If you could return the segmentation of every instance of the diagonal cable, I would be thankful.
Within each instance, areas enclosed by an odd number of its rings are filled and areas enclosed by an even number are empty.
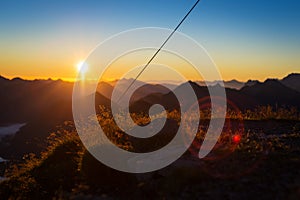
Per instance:
[[[197,1],[189,11],[180,22],[172,32],[167,38],[164,42],[151,58],[143,68],[138,74],[135,78],[122,94],[118,100],[117,103],[121,102],[120,101],[128,91],[131,87],[141,75],[153,60],[165,45],[173,35],[178,29],[185,20],[197,5],[200,1],[201,0],[197,0]]]

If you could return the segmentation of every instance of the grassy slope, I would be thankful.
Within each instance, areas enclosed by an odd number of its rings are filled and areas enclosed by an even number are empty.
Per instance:
[[[249,133],[243,136],[241,141],[234,149],[228,148],[216,148],[206,159],[199,161],[188,151],[181,159],[164,169],[151,173],[140,175],[129,174],[113,170],[103,165],[93,158],[83,147],[75,132],[67,129],[62,133],[50,136],[48,150],[44,152],[40,158],[28,157],[27,162],[17,169],[11,171],[10,179],[0,184],[0,196],[4,199],[21,197],[23,199],[51,199],[55,197],[64,199],[75,198],[105,197],[120,198],[164,198],[171,199],[175,198],[238,199],[251,199],[255,198],[264,199],[300,199],[300,175],[299,171],[300,163],[300,130],[295,126],[293,133],[283,134],[262,139],[257,133]]]

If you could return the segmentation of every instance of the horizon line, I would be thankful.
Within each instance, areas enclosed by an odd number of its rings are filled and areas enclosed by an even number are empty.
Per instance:
[[[73,83],[76,82],[76,78],[56,77],[44,77],[36,76],[38,77],[18,76],[19,75],[13,76],[7,76],[0,74],[0,78],[1,77],[8,80],[20,79],[26,81],[48,81],[46,80],[59,81],[69,82]],[[187,81],[200,82],[198,81],[209,82],[214,82],[221,81],[225,82],[236,81],[241,83],[245,83],[248,81],[258,81],[263,82],[269,79],[276,79],[281,80],[286,77],[290,75],[295,74],[300,75],[300,72],[292,72],[288,73],[281,78],[279,77],[267,77],[263,79],[264,80],[250,78],[245,81],[240,80],[236,78],[229,79],[225,80],[200,80],[202,79],[196,80],[185,80]],[[178,83],[182,83],[182,81],[174,80],[137,80],[139,81],[146,82],[157,83],[162,82],[171,84],[174,83],[174,84]],[[122,79],[111,79],[103,81],[104,82],[113,82]]]

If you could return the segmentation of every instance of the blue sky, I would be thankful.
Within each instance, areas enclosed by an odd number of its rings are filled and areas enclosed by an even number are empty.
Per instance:
[[[43,76],[45,70],[50,68],[71,66],[79,57],[83,57],[100,42],[113,34],[132,28],[155,26],[155,27],[174,28],[195,1],[189,0],[129,0],[123,1],[105,0],[93,1],[65,0],[61,1],[57,0],[24,1],[20,0],[0,0],[0,54],[0,73],[9,76],[19,75],[28,77],[30,73],[34,76]],[[239,79],[256,78],[261,79],[265,77],[282,76],[290,72],[300,70],[300,1],[295,0],[202,0],[179,30],[195,39],[207,49],[227,79],[235,78]],[[67,70],[63,70],[61,75],[58,71],[48,76],[66,77]],[[19,58],[19,63],[14,59]],[[42,69],[38,66],[46,66]]]

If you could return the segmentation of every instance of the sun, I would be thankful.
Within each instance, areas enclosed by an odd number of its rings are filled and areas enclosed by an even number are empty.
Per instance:
[[[84,61],[79,61],[76,66],[78,72],[80,72],[82,67],[84,63]]]
[[[87,72],[88,68],[88,64],[84,61],[80,61],[76,66],[78,72],[83,74]]]

